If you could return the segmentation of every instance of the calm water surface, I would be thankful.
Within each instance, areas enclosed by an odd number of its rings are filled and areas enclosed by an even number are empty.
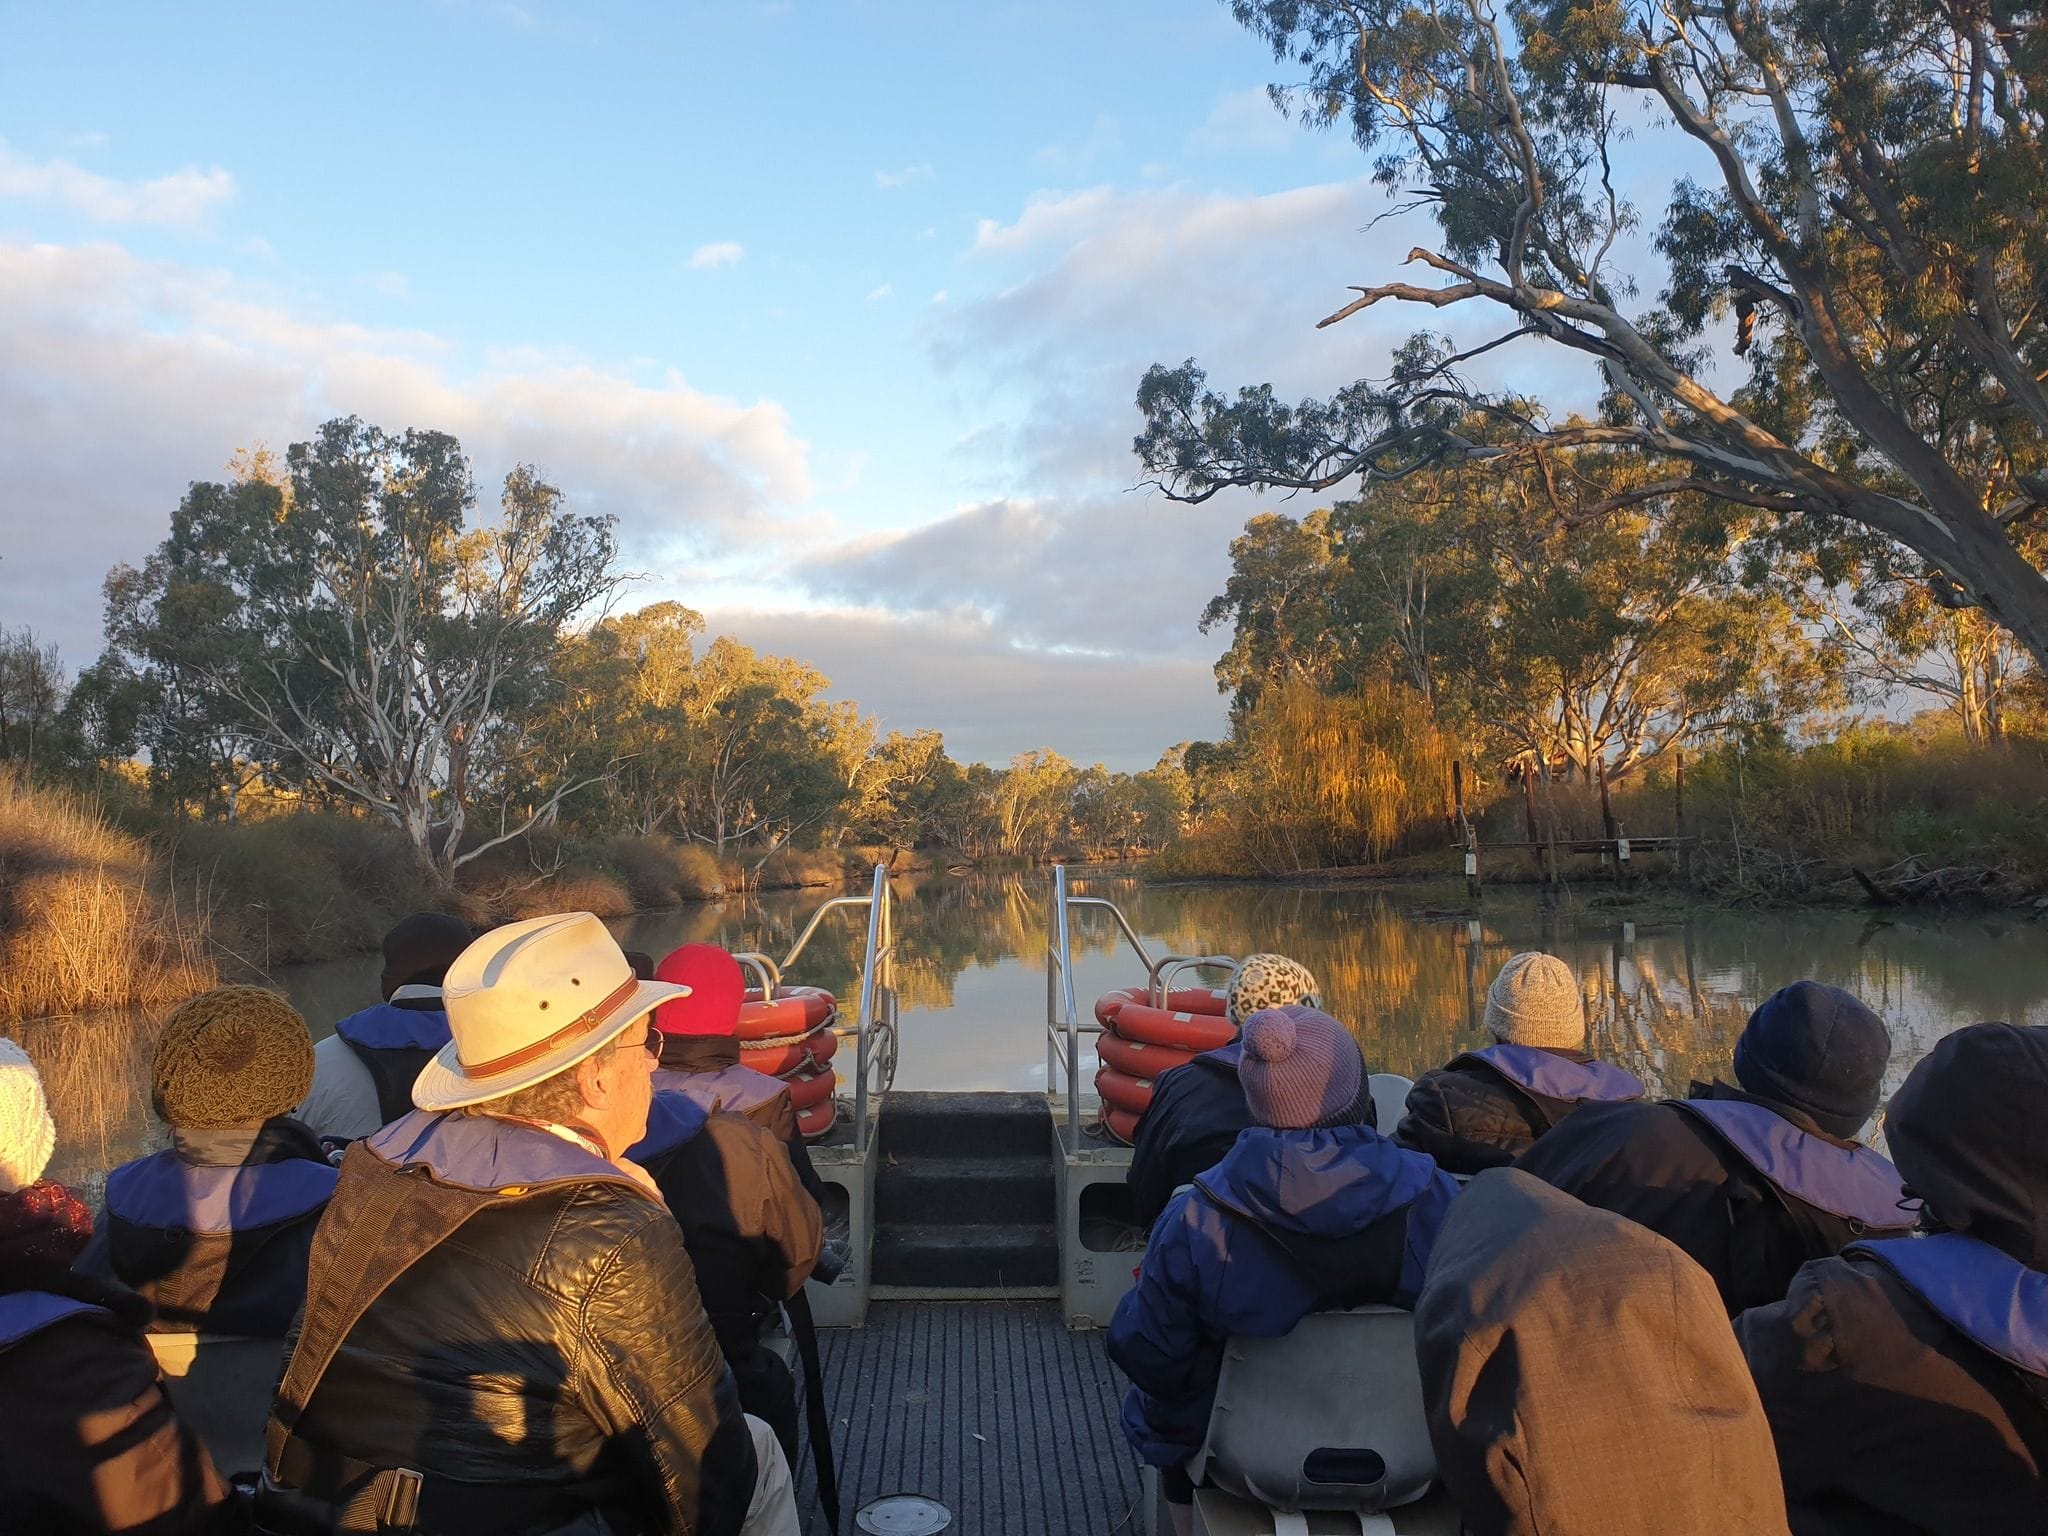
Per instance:
[[[1324,983],[1329,1009],[1355,1029],[1373,1069],[1413,1075],[1481,1041],[1484,989],[1502,960],[1522,949],[1550,949],[1579,972],[1598,1051],[1665,1092],[1682,1093],[1691,1079],[1727,1073],[1733,1041],[1752,1006],[1777,986],[1803,975],[1843,986],[1867,1000],[1889,1023],[1895,1044],[1888,1091],[1941,1034],[1977,1019],[2048,1023],[2048,947],[2042,925],[2016,917],[1874,921],[1858,913],[1701,913],[1650,922],[1572,903],[1546,908],[1532,896],[1490,892],[1481,918],[1432,916],[1412,890],[1145,885],[1126,875],[1093,875],[1079,888],[1117,901],[1155,954],[1283,952],[1307,964]],[[1036,874],[908,877],[896,882],[902,1034],[896,1086],[913,1089],[1043,1089],[1047,879]],[[54,1174],[81,1182],[150,1144],[156,1134],[146,1107],[149,1021],[97,1018],[32,1025],[25,1041],[50,1076],[64,1147]],[[782,955],[827,893],[813,890],[688,908],[613,924],[623,944],[655,953],[693,940]],[[342,1016],[375,1000],[376,957],[282,970],[275,978],[322,1036]],[[1100,992],[1143,981],[1143,969],[1104,913],[1075,914],[1076,990],[1084,1012]],[[832,988],[852,1011],[865,919],[857,909],[831,915],[788,979]]]

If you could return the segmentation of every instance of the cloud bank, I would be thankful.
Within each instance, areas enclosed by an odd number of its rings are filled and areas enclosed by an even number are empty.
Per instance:
[[[222,168],[187,167],[146,181],[125,181],[95,173],[61,157],[40,162],[19,153],[0,140],[0,197],[54,202],[88,218],[107,223],[159,225],[196,225],[236,195],[234,176]]]

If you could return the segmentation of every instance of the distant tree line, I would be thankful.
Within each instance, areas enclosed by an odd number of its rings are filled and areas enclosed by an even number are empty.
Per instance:
[[[885,732],[852,701],[826,699],[830,681],[811,665],[706,634],[702,616],[675,601],[615,612],[624,587],[612,519],[580,514],[530,465],[506,475],[493,518],[479,519],[473,469],[454,437],[428,430],[389,433],[351,417],[330,422],[278,459],[263,451],[239,456],[225,481],[194,483],[172,514],[169,536],[141,566],[119,566],[106,578],[106,651],[68,685],[57,653],[26,630],[0,632],[0,759],[42,774],[121,774],[140,781],[156,804],[179,816],[236,821],[251,803],[341,807],[385,822],[402,834],[422,874],[445,886],[470,862],[540,827],[674,836],[755,870],[784,847],[942,846],[968,857],[1040,858],[1060,848],[1125,853],[1171,839],[1188,800],[1177,754],[1141,775],[1079,767],[1048,749],[1018,756],[1005,768],[954,762],[937,731]]]

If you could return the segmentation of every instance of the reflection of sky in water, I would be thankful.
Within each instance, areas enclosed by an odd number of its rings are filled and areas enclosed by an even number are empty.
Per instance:
[[[1372,1068],[1412,1075],[1482,1041],[1484,991],[1501,962],[1520,949],[1544,948],[1567,959],[1579,974],[1598,1051],[1643,1076],[1660,1093],[1683,1093],[1692,1078],[1726,1074],[1733,1042],[1752,1006],[1777,986],[1807,975],[1854,991],[1888,1021],[1896,1043],[1887,1092],[1942,1033],[1981,1018],[2048,1024],[2048,977],[2038,925],[2013,918],[1876,922],[1857,912],[1701,913],[1684,921],[1633,924],[1599,909],[1545,910],[1526,893],[1490,892],[1482,919],[1432,920],[1404,909],[1399,892],[1247,886],[1146,887],[1129,878],[1095,877],[1080,888],[1118,901],[1155,954],[1278,951],[1304,962],[1321,978],[1330,1010],[1357,1030]],[[912,1089],[1037,1089],[1045,1086],[1047,878],[1032,876],[909,877],[896,882],[902,1034],[897,1086]],[[147,1145],[153,1132],[146,1106],[149,1020],[79,1019],[26,1027],[24,1041],[50,1074],[64,1145],[55,1174],[78,1179]],[[799,892],[644,916],[612,925],[624,944],[655,953],[692,940],[783,954],[826,893]],[[277,978],[320,1036],[336,1019],[375,1000],[375,956],[284,971]],[[1101,992],[1142,981],[1142,968],[1103,913],[1075,914],[1075,993],[1085,1019]],[[866,915],[856,909],[830,915],[788,979],[832,988],[852,1011]]]

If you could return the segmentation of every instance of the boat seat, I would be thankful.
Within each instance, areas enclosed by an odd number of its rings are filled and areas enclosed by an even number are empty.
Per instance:
[[[223,1476],[261,1469],[264,1457],[264,1428],[282,1369],[285,1345],[282,1339],[199,1334],[195,1332],[160,1332],[147,1335],[179,1417],[196,1432]]]
[[[1228,1339],[1206,1439],[1188,1468],[1192,1479],[1283,1514],[1314,1510],[1373,1514],[1417,1501],[1428,1493],[1436,1475],[1414,1348],[1412,1314],[1389,1306],[1365,1306],[1348,1311],[1310,1314],[1280,1339]],[[1316,1527],[1284,1522],[1297,1536]]]
[[[1406,1098],[1413,1085],[1412,1079],[1394,1073],[1371,1073],[1367,1079],[1374,1104],[1377,1128],[1384,1134],[1391,1135],[1405,1113]]]
[[[774,1316],[761,1327],[760,1346],[774,1353],[801,1383],[801,1378],[794,1339],[782,1310],[778,1308]]]

